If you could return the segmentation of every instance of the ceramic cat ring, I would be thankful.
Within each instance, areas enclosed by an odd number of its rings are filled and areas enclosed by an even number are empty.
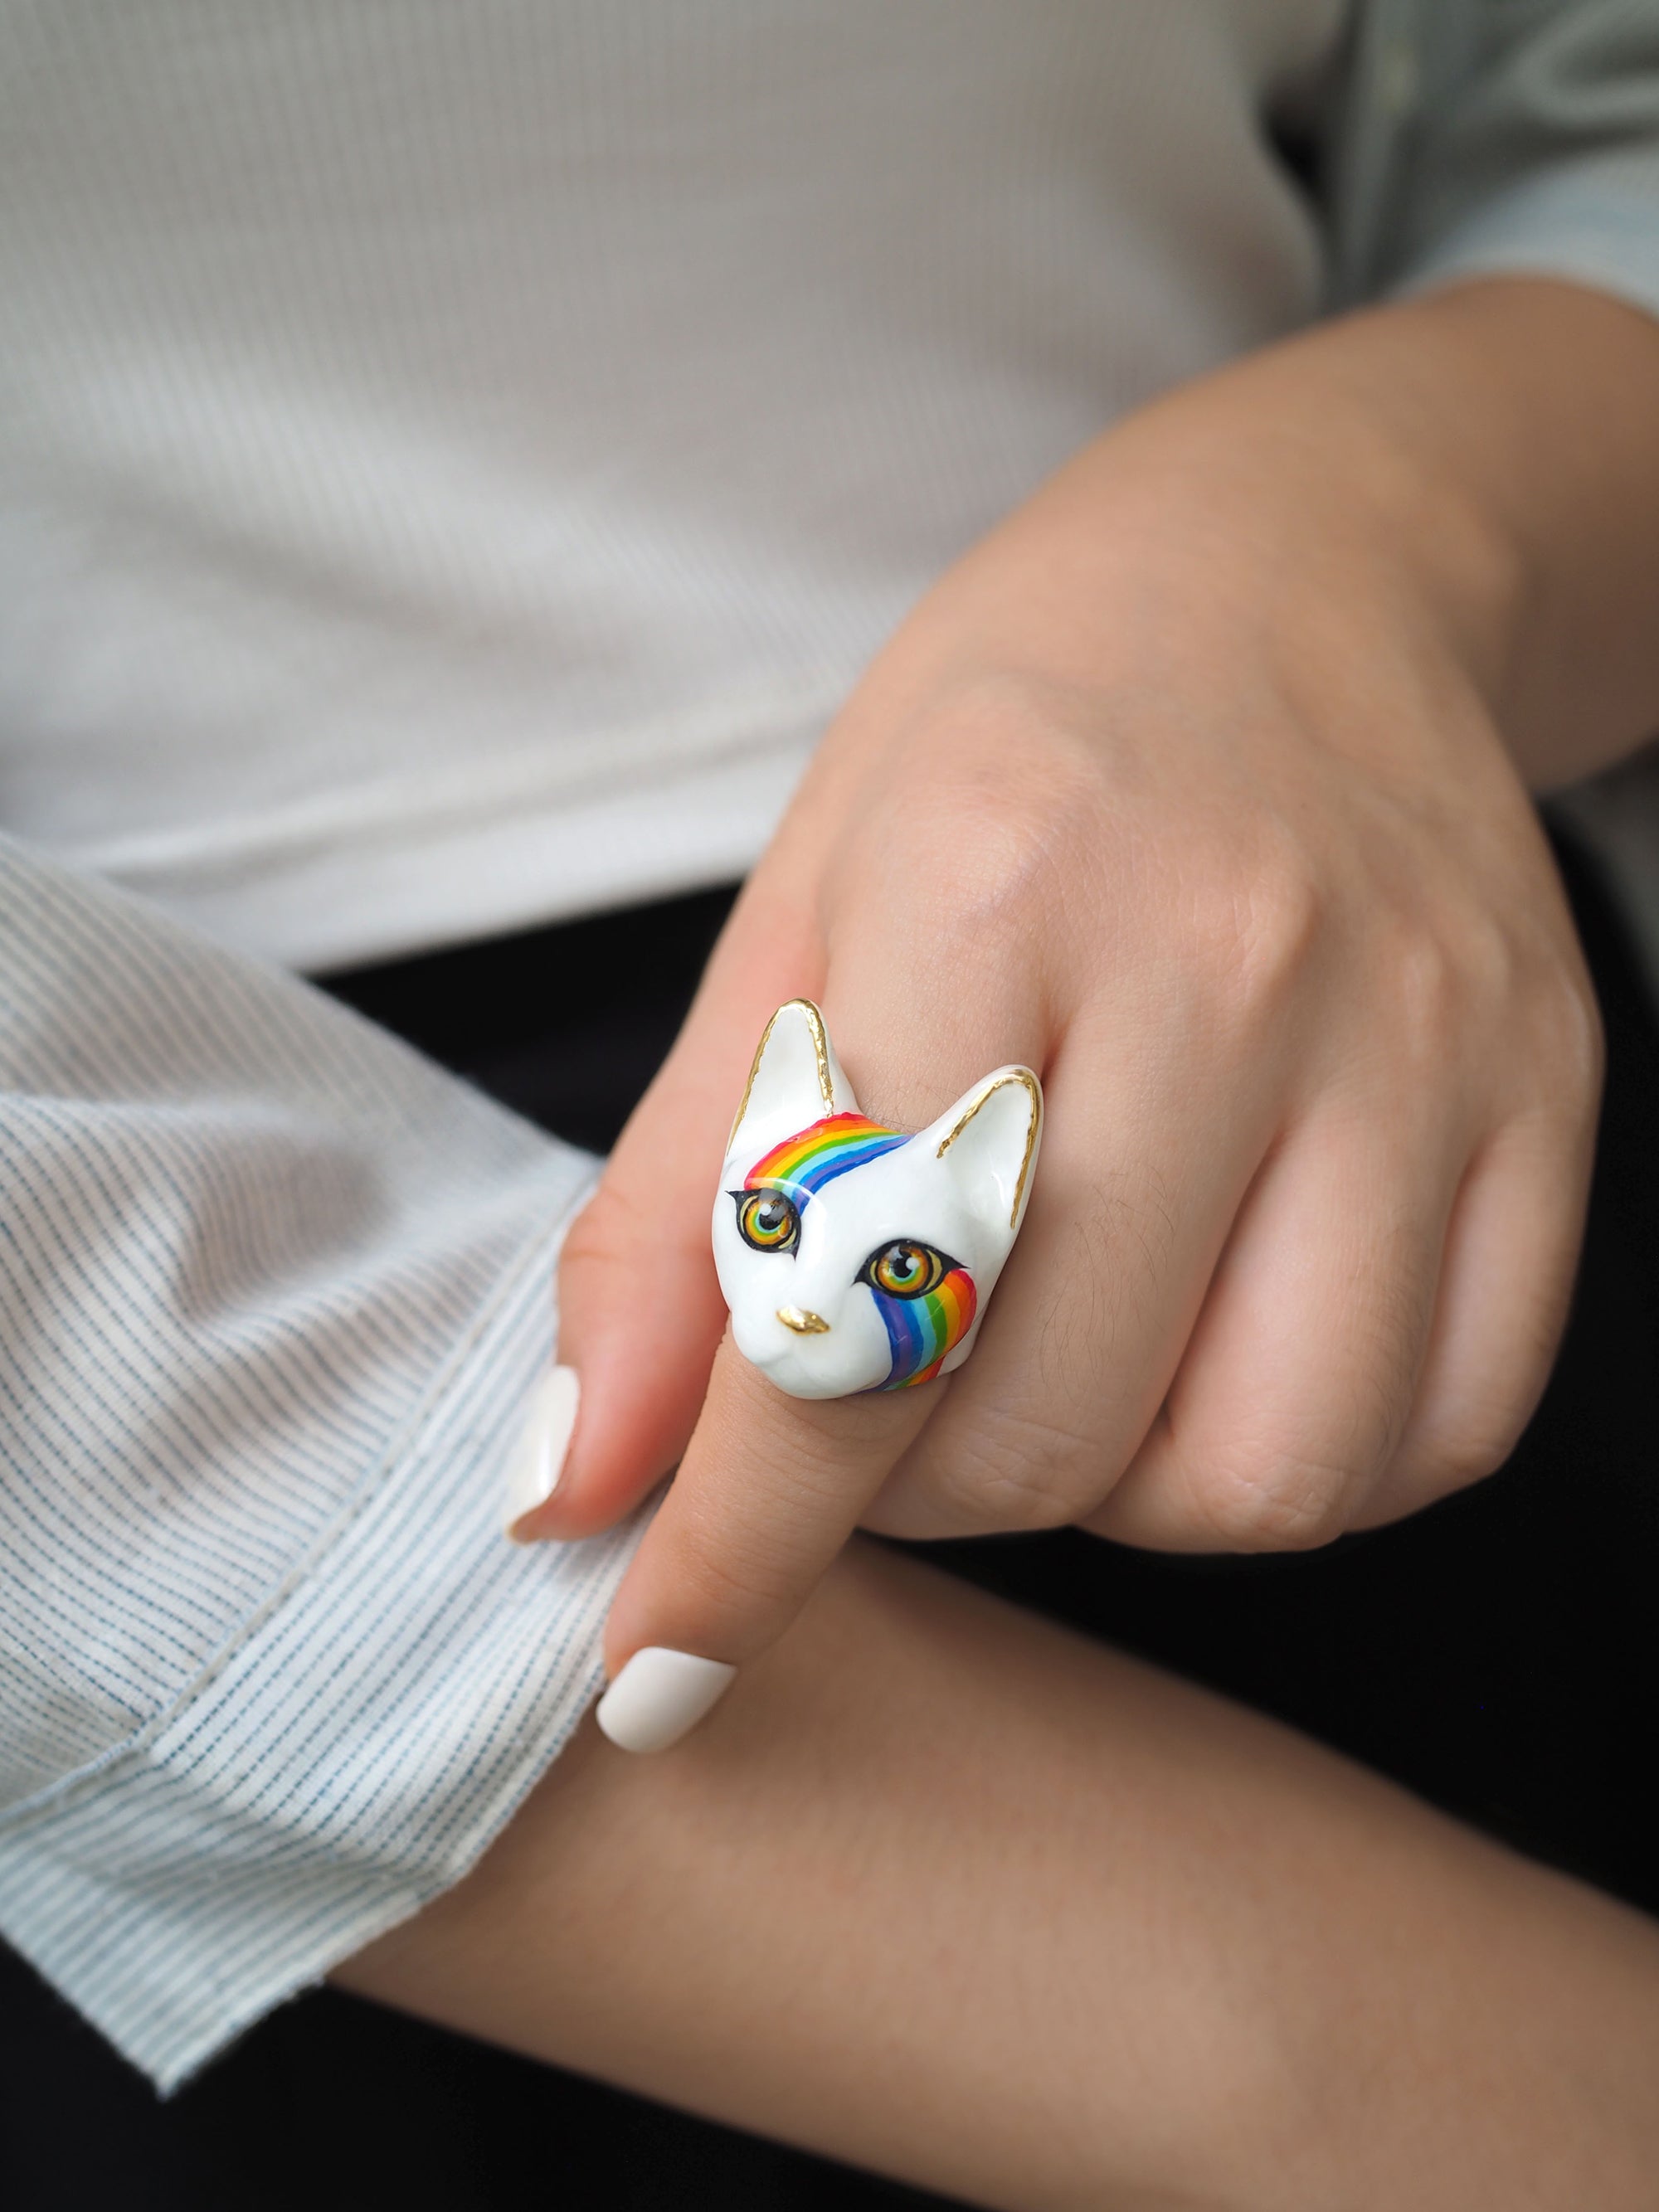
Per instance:
[[[1030,1068],[1009,1065],[987,1074],[925,1130],[908,1135],[864,1117],[815,1005],[799,999],[781,1007],[763,1033],[730,1138],[714,1212],[713,1251],[738,1350],[790,1396],[820,1400],[922,1384],[961,1365],[970,1352],[988,1301],[1016,1239],[1029,1200],[1042,1133],[1042,1085]]]

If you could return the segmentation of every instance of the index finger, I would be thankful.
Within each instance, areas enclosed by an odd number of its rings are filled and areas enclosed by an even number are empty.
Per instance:
[[[728,1334],[716,1358],[704,1409],[680,1468],[613,1601],[605,1641],[613,1680],[597,1711],[600,1728],[624,1750],[665,1749],[690,1730],[726,1689],[738,1668],[781,1636],[853,1533],[867,1505],[927,1419],[938,1389],[809,1401],[786,1395],[738,1353]]]
[[[1040,1086],[1029,1067],[996,1068],[923,1129],[909,1135],[863,1115],[817,1007],[798,999],[779,1009],[763,1032],[728,1141],[711,1220],[717,1269],[734,1319],[715,1362],[705,1407],[672,1487],[611,1607],[607,1656],[619,1669],[598,1714],[603,1731],[625,1749],[663,1749],[691,1728],[729,1685],[737,1667],[782,1634],[937,1405],[943,1376],[965,1358],[1024,1212],[1041,1127]]]

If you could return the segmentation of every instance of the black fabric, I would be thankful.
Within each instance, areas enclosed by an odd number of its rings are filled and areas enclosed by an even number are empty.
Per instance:
[[[1618,924],[1581,860],[1561,855],[1607,1020],[1609,1079],[1586,1249],[1572,1323],[1545,1402],[1510,1466],[1491,1482],[1409,1522],[1310,1554],[1261,1560],[1163,1559],[1066,1534],[929,1547],[940,1565],[1280,1714],[1521,1847],[1659,1911],[1659,1815],[1644,1784],[1659,1723],[1659,1650],[1653,1586],[1659,1554],[1651,1375],[1659,1328],[1659,1022]],[[0,1954],[0,2200],[13,2212],[82,2212],[117,2200],[130,2212],[355,2212],[384,2203],[422,2212],[518,2212],[525,2202],[604,2203],[614,2212],[840,2212],[939,2201],[683,2117],[323,1991],[286,2007],[167,2106],[17,1962]],[[729,900],[712,894],[332,980],[337,994],[544,1125],[597,1148],[606,1146],[672,1040]]]
[[[708,892],[325,979],[333,994],[521,1114],[576,1145],[606,1152],[672,1043],[735,895],[730,890]]]

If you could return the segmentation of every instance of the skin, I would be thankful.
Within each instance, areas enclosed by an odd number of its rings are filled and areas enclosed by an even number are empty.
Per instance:
[[[535,2056],[1006,2212],[1650,2212],[1659,2151],[1651,2055],[1659,2045],[1659,1931],[1622,1907],[1478,1839],[1390,1786],[1280,1729],[896,1557],[854,1544],[794,1626],[692,1738],[656,1759],[629,1759],[587,1727],[470,1878],[337,1972],[342,1985]]]
[[[679,1462],[675,1481],[612,1610],[608,1662],[654,1643],[743,1665],[776,1639],[857,1523],[905,1537],[1076,1523],[1133,1542],[1179,1548],[1301,1547],[1403,1514],[1490,1471],[1507,1455],[1540,1391],[1565,1310],[1581,1229],[1601,1070],[1595,1002],[1528,790],[1612,759],[1659,722],[1659,325],[1567,284],[1485,283],[1329,324],[1182,388],[1114,427],[974,550],[917,608],[846,707],[735,912],[680,1041],[623,1136],[562,1260],[561,1354],[581,1376],[582,1408],[558,1491],[516,1534],[574,1538],[609,1524]],[[786,1399],[724,1344],[707,1227],[712,1182],[757,1037],[775,1006],[797,994],[819,1000],[866,1113],[913,1129],[1000,1061],[1036,1066],[1048,1096],[1043,1157],[1021,1237],[963,1370],[919,1390],[814,1405]]]
[[[1574,2212],[1648,2206],[1659,2163],[1659,1935],[1609,1901],[1512,1858],[1286,1733],[846,1540],[858,1522],[902,1535],[1074,1522],[1133,1541],[1186,1547],[1304,1546],[1406,1512],[1495,1467],[1531,1412],[1561,1325],[1579,1234],[1601,1064],[1595,1005],[1528,793],[1618,757],[1659,723],[1659,325],[1586,290],[1525,281],[1483,283],[1329,325],[1186,387],[1115,427],[941,580],[851,699],[733,916],[690,1021],[564,1253],[560,1354],[580,1373],[582,1407],[562,1484],[520,1535],[574,1538],[605,1526],[680,1462],[610,1619],[610,1665],[653,1643],[741,1663],[735,1689],[694,1737],[653,1761],[583,1735],[470,1880],[340,1971],[344,1985],[507,2045],[995,2207],[1200,2212]],[[969,1364],[926,1389],[814,1406],[781,1398],[724,1346],[707,1239],[711,1182],[760,1029],[791,995],[819,1000],[867,1113],[914,1127],[994,1064],[1024,1060],[1044,1074],[1050,1114],[1031,1213]]]

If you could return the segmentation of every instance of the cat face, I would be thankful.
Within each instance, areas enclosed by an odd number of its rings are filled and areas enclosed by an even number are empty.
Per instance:
[[[864,1118],[815,1006],[799,1000],[779,1010],[763,1038],[726,1154],[714,1213],[714,1256],[738,1349],[790,1395],[819,1399],[918,1384],[958,1366],[970,1350],[986,1302],[1012,1247],[1028,1199],[1041,1127],[1041,1087],[1029,1069],[1006,1066],[984,1078],[923,1132],[908,1136]]]

